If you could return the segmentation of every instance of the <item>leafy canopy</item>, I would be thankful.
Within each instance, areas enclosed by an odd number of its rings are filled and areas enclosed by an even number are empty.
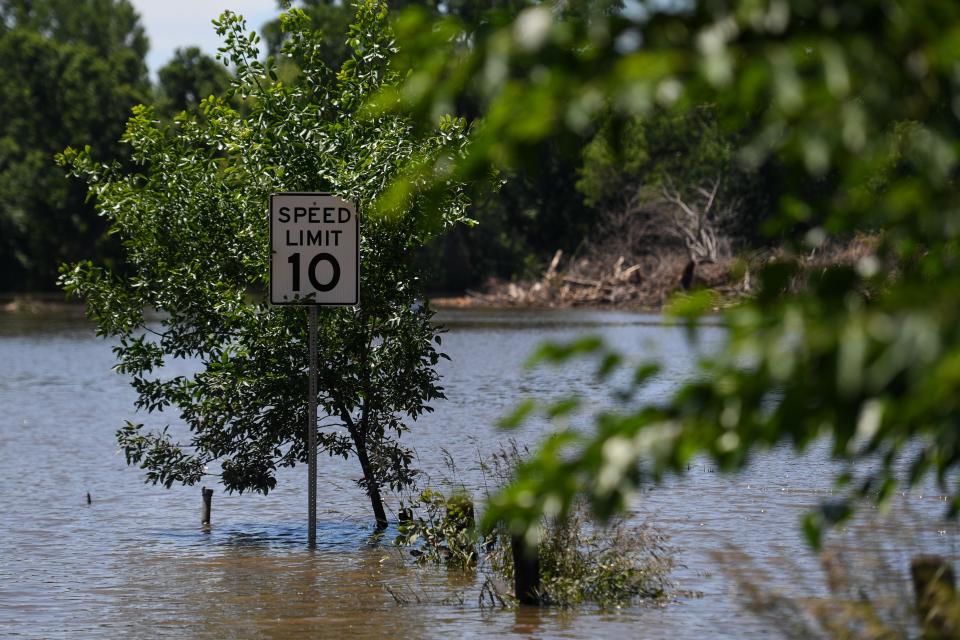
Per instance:
[[[360,204],[361,212],[420,149],[451,157],[459,152],[464,124],[450,117],[425,134],[416,134],[406,118],[390,115],[360,121],[354,114],[365,96],[398,79],[384,64],[394,48],[383,1],[360,1],[347,39],[353,54],[335,73],[318,56],[318,38],[303,12],[294,9],[284,15],[285,53],[304,62],[293,82],[277,81],[275,60],[259,61],[258,41],[239,16],[226,11],[215,24],[224,41],[220,56],[236,68],[232,91],[247,102],[243,115],[224,98],[209,96],[168,123],[158,123],[151,108],[137,107],[124,136],[139,170],[125,175],[117,164],[97,164],[89,151],[68,149],[60,160],[89,183],[97,208],[123,243],[128,270],[122,273],[87,261],[63,267],[61,283],[69,293],[83,298],[102,335],[116,339],[117,370],[129,377],[138,394],[137,407],[159,417],[174,413],[183,426],[153,430],[131,422],[117,433],[128,460],[146,470],[148,482],[194,484],[218,468],[226,490],[268,492],[276,485],[276,470],[306,461],[307,317],[304,307],[271,307],[267,302],[269,251],[266,209],[270,193],[285,191],[329,191]],[[396,440],[442,391],[433,367],[441,356],[429,308],[415,303],[420,293],[411,255],[432,233],[464,221],[465,201],[457,184],[451,182],[428,211],[418,198],[387,216],[361,219],[361,303],[358,307],[321,310],[319,326],[319,404],[322,410],[320,444],[331,456],[357,457],[378,523],[385,524],[380,486],[400,487],[412,481],[411,453]],[[196,365],[194,374],[170,375],[164,365],[183,359]]]
[[[211,57],[205,54],[197,47],[176,48],[173,58],[158,71],[158,111],[172,116],[188,108],[196,108],[202,99],[211,96],[223,96],[230,88],[230,74],[224,66]]]
[[[124,159],[119,139],[131,107],[145,100],[149,89],[145,61],[147,42],[140,20],[127,0],[7,0],[0,3],[0,81],[4,89],[0,104],[0,290],[45,290],[54,288],[59,264],[97,254],[107,259],[116,258],[116,248],[103,238],[105,226],[86,199],[83,184],[65,179],[52,157],[69,145],[89,144],[100,158]]]

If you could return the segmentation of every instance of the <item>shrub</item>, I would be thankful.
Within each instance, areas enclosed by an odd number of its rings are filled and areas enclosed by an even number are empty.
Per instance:
[[[621,520],[603,526],[593,525],[584,509],[578,509],[563,517],[543,521],[539,554],[541,573],[541,602],[562,607],[576,607],[591,604],[604,608],[620,607],[639,602],[665,602],[676,590],[669,577],[675,565],[674,552],[665,533],[648,524],[634,525]],[[448,496],[429,487],[407,504],[396,543],[403,546],[414,546],[410,553],[421,563],[439,563],[455,569],[477,571],[482,579],[481,602],[504,603],[514,600],[499,584],[513,579],[513,564],[510,532],[501,527],[484,534],[477,528],[472,500],[461,487]],[[521,449],[514,443],[493,455],[489,463],[481,460],[481,467],[500,487],[507,482],[521,457]]]

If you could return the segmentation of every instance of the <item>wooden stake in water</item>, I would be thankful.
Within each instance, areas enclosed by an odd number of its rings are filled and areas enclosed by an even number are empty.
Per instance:
[[[515,595],[520,604],[531,605],[540,605],[540,592],[541,588],[540,575],[539,550],[538,545],[529,545],[524,536],[514,534],[511,541],[513,562],[514,562],[514,587]]]
[[[316,545],[317,468],[317,337],[317,309],[316,305],[311,305],[309,316],[309,380],[308,403],[308,546],[313,549]]]
[[[202,489],[202,511],[201,522],[202,526],[205,530],[209,530],[211,525],[212,499],[214,491],[213,489],[209,489],[204,486]]]

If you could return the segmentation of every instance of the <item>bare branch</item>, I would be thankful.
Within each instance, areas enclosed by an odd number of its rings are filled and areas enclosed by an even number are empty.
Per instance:
[[[703,217],[706,217],[709,213],[715,201],[721,182],[721,178],[717,177],[714,182],[711,190],[708,192],[701,187],[696,188],[707,200],[706,204],[703,210]]]

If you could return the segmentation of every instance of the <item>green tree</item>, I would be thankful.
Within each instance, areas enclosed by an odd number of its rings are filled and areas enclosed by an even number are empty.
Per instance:
[[[144,56],[148,45],[136,14],[127,0],[15,0],[0,2],[0,82],[4,88],[0,104],[0,290],[26,290],[49,289],[55,285],[58,264],[97,254],[107,260],[117,253],[103,238],[105,225],[85,199],[85,190],[79,183],[66,180],[52,158],[67,145],[88,144],[102,158],[122,158],[119,140],[131,107],[141,102],[149,91]]]
[[[431,268],[432,278],[427,285],[446,290],[459,290],[480,286],[491,277],[507,279],[540,275],[545,261],[559,249],[569,253],[575,251],[592,229],[598,217],[595,209],[586,205],[576,187],[582,140],[546,144],[542,162],[529,170],[502,173],[494,180],[480,180],[470,186],[471,205],[470,216],[479,223],[474,226],[457,228],[432,242]]]
[[[354,14],[349,3],[341,1],[319,0],[306,0],[297,4],[308,17],[313,28],[320,32],[322,39],[318,38],[317,44],[318,50],[311,54],[320,59],[330,69],[337,70],[352,54],[346,38]],[[281,17],[264,24],[262,28],[267,53],[283,60],[284,45],[290,34],[284,30],[281,23]],[[281,0],[277,3],[282,7],[288,7],[293,3]],[[290,62],[299,65],[304,61],[294,58]]]
[[[131,4],[125,0],[3,0],[0,4],[0,29],[4,32],[22,29],[36,32],[56,42],[68,44],[83,44],[95,50],[100,56],[113,59],[123,71],[119,76],[133,84],[141,84],[146,73],[144,58],[148,48],[148,41],[138,15]]]
[[[342,0],[278,0],[277,5],[284,9],[296,4],[308,17],[312,25],[324,35],[324,41],[318,43],[318,49],[315,53],[330,69],[338,69],[343,62],[350,57],[351,52],[344,38],[352,19],[352,11],[349,3]],[[491,22],[503,22],[513,18],[519,11],[531,4],[533,0],[429,0],[423,3],[412,0],[392,0],[389,4],[391,11],[398,12],[413,5],[435,16],[448,15],[460,18],[468,30],[472,32]],[[281,21],[278,17],[264,25],[262,29],[268,54],[279,56],[288,35],[282,28]]]
[[[98,207],[126,248],[129,274],[86,262],[64,267],[62,282],[68,293],[82,297],[101,334],[117,340],[118,370],[130,376],[139,396],[137,408],[160,414],[176,413],[183,425],[155,430],[130,422],[117,433],[129,463],[141,465],[149,482],[194,484],[217,467],[226,490],[268,492],[276,485],[275,470],[306,461],[306,308],[270,306],[265,297],[270,255],[265,210],[271,192],[328,190],[365,206],[376,198],[399,168],[419,150],[430,149],[447,158],[459,152],[464,124],[448,117],[424,135],[416,134],[406,120],[392,115],[365,121],[355,117],[363,97],[397,77],[384,69],[393,43],[383,1],[360,1],[349,36],[353,54],[335,74],[319,58],[318,36],[304,13],[295,9],[283,15],[287,52],[305,62],[295,84],[279,82],[273,62],[259,63],[258,36],[246,33],[243,19],[227,11],[216,24],[225,41],[222,54],[236,67],[235,92],[249,99],[249,112],[242,115],[221,98],[209,97],[170,124],[157,123],[150,108],[138,108],[124,135],[140,171],[126,176],[115,165],[95,164],[89,153],[69,150],[62,156],[76,174],[86,176]],[[322,311],[319,326],[320,445],[330,456],[356,457],[378,528],[387,526],[381,487],[401,488],[412,481],[411,454],[397,439],[442,391],[435,370],[440,340],[428,307],[418,303],[418,283],[411,255],[432,233],[463,221],[466,204],[459,187],[451,182],[437,201],[411,200],[382,217],[362,219],[360,253],[361,305]],[[200,365],[195,375],[164,376],[164,363],[186,357]],[[156,322],[143,315],[149,307],[162,313]]]
[[[493,501],[487,523],[502,518],[518,528],[534,526],[543,515],[566,511],[577,495],[585,495],[603,518],[623,507],[626,495],[644,479],[682,472],[693,455],[707,454],[725,470],[741,468],[753,451],[786,442],[800,449],[821,438],[829,440],[831,455],[850,469],[838,479],[851,493],[885,500],[899,483],[914,483],[931,475],[949,499],[949,514],[960,512],[957,472],[960,459],[960,310],[955,298],[960,286],[960,181],[960,86],[955,65],[960,53],[960,5],[951,1],[838,0],[834,2],[733,0],[699,3],[680,11],[658,13],[652,3],[642,20],[595,16],[591,22],[559,20],[543,8],[526,9],[513,24],[467,46],[459,45],[453,20],[431,23],[422,12],[407,12],[398,24],[399,69],[410,72],[404,85],[386,90],[372,102],[371,112],[403,111],[431,121],[466,91],[483,91],[486,116],[457,164],[429,182],[410,170],[388,190],[383,205],[431,193],[445,180],[482,178],[491,168],[520,167],[553,135],[577,135],[611,109],[625,119],[648,116],[657,107],[681,113],[712,104],[725,131],[749,131],[734,151],[737,162],[748,171],[774,159],[782,173],[773,216],[763,228],[797,239],[789,252],[760,271],[757,297],[726,313],[729,342],[667,401],[653,407],[639,400],[636,392],[657,370],[646,364],[635,368],[624,408],[596,414],[592,433],[565,431],[555,435],[519,473],[516,483]],[[877,241],[851,265],[837,265],[804,274],[796,254],[820,247],[830,237],[859,232],[871,234]],[[593,339],[543,348],[538,358],[556,361],[585,352],[598,356],[598,376],[607,377],[623,360]],[[827,505],[806,520],[806,530],[815,541],[822,526],[848,515],[850,503]],[[672,311],[693,319],[714,306],[709,294],[681,298]],[[576,405],[565,403],[547,410],[554,416]]]
[[[205,54],[197,47],[176,48],[173,58],[163,67],[158,72],[157,102],[159,111],[170,117],[182,111],[196,108],[203,99],[212,95],[223,96],[230,87],[231,76],[225,67],[213,58]]]
[[[636,117],[626,120],[616,117],[607,118],[596,135],[584,149],[577,189],[584,196],[586,204],[608,213],[624,225],[651,230],[640,241],[649,244],[679,244],[693,263],[714,262],[722,257],[729,257],[734,249],[757,237],[760,223],[772,203],[766,195],[772,188],[768,170],[763,187],[759,171],[746,171],[737,163],[735,155],[740,134],[722,130],[712,108],[702,107],[683,113],[656,111],[645,117]]]
[[[507,279],[540,275],[544,265],[558,249],[570,254],[577,251],[600,219],[597,208],[587,205],[575,186],[583,148],[589,138],[554,136],[544,140],[536,159],[516,171],[503,166],[495,189],[485,180],[472,184],[471,216],[479,222],[477,226],[458,229],[443,240],[441,265],[451,265],[447,270],[434,270],[435,274],[446,275],[441,288],[461,289],[480,286],[490,277]],[[428,10],[435,15],[456,19],[463,30],[462,42],[468,43],[512,22],[523,10],[541,4],[563,18],[586,19],[595,14],[614,15],[624,8],[620,0],[587,0],[572,2],[543,2],[532,0],[490,0],[486,2],[460,1],[431,3]],[[474,89],[458,95],[452,106],[455,113],[472,120],[482,118],[486,94]],[[403,2],[395,4],[420,10],[424,3]]]

